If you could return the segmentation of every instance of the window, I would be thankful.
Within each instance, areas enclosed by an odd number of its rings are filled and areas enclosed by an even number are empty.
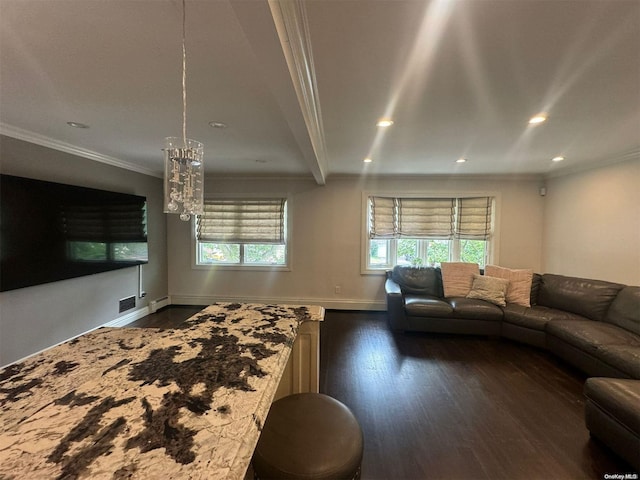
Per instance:
[[[67,243],[69,259],[75,262],[103,262],[107,261],[124,262],[138,261],[142,262],[146,262],[148,258],[148,250],[146,242],[125,242],[111,243],[97,242],[71,241]]]
[[[272,199],[205,199],[203,214],[196,217],[195,227],[196,241],[196,265],[217,265],[270,267],[275,266],[283,267],[287,265],[287,201],[283,198]]]
[[[454,198],[405,198],[368,196],[366,256],[366,268],[370,270],[379,270],[391,268],[395,265],[439,266],[441,262],[460,261],[477,263],[483,268],[491,256],[492,226],[494,202],[492,197]]]
[[[135,261],[146,262],[148,258],[147,233],[147,205],[145,199],[140,200],[106,205],[102,204],[63,204],[60,212],[61,226],[65,239],[67,258],[74,262],[128,262]]]

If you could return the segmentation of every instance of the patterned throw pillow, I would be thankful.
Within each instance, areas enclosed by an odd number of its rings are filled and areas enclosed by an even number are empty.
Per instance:
[[[458,262],[441,262],[441,270],[445,297],[465,297],[471,289],[474,277],[473,276],[480,273],[478,264],[474,263]]]
[[[484,300],[502,307],[506,306],[506,294],[509,284],[509,280],[495,277],[480,275],[474,275],[471,291],[467,294],[466,298],[479,299]]]
[[[507,303],[512,303],[528,307],[530,307],[530,300],[533,274],[533,270],[529,269],[511,269],[493,265],[486,265],[484,271],[485,275],[494,277],[503,278],[509,280],[509,287],[507,290],[506,299]]]

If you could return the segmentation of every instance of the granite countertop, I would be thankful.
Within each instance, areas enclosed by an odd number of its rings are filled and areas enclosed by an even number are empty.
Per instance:
[[[224,303],[215,303],[173,329],[101,328],[0,370],[0,479],[50,478],[133,479],[139,478],[190,479],[243,479],[301,322],[323,320],[323,307]]]

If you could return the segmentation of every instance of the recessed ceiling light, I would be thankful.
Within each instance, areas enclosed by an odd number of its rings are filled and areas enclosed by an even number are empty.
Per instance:
[[[528,123],[533,125],[542,123],[546,121],[547,119],[547,115],[543,113],[541,113],[531,118]]]
[[[372,163],[373,160],[370,158],[368,157],[364,159],[363,162],[366,163]]]
[[[208,123],[211,127],[221,129],[227,128],[228,126],[228,125],[222,122],[212,121]]]
[[[456,163],[465,163],[467,160],[464,158],[460,158],[456,160]]]
[[[551,159],[553,160],[551,161],[555,162],[559,162],[564,160],[565,158],[562,156],[557,156]]]
[[[382,119],[377,122],[376,126],[381,127],[388,127],[392,125],[393,125],[394,122],[392,120],[388,119]]]
[[[78,122],[75,122],[71,121],[66,123],[68,125],[75,128],[88,129],[89,127],[89,125]]]

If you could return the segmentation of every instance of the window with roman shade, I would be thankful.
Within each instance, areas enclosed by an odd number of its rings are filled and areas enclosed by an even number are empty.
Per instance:
[[[488,239],[491,233],[492,215],[492,197],[462,198],[408,198],[371,196],[369,200],[370,206],[370,218],[369,235],[371,239],[398,238],[432,238],[449,239],[453,238],[468,239]]]
[[[396,198],[398,205],[397,215],[398,219],[398,238],[451,238],[453,235],[453,220],[455,212],[455,203],[453,199],[413,198]]]
[[[480,239],[485,240],[489,238],[491,234],[492,212],[492,201],[491,197],[478,197],[476,198],[465,198],[457,199],[457,210],[455,230],[455,234],[456,238],[465,239]]]
[[[139,201],[117,202],[106,204],[89,204],[67,203],[61,205],[59,213],[59,224],[65,240],[66,255],[69,260],[75,262],[144,262],[148,261],[146,213],[146,200],[142,197]]]
[[[203,213],[197,216],[196,236],[198,241],[207,242],[247,244],[285,244],[285,209],[286,199],[282,198],[272,199],[205,199]]]
[[[288,202],[287,198],[221,198],[205,200],[202,214],[196,216],[195,227],[195,265],[206,267],[213,266],[225,268],[288,269],[288,239],[287,214]]]
[[[363,238],[363,272],[380,271],[398,265],[425,266],[437,267],[443,262],[472,262],[482,266],[492,261],[494,238],[493,223],[495,200],[492,196],[433,198],[390,196],[367,196],[368,207],[366,221],[367,227],[366,234]]]
[[[370,229],[369,227],[370,238],[394,238],[398,232],[397,221],[397,206],[395,198],[379,197],[369,197],[370,215]]]

